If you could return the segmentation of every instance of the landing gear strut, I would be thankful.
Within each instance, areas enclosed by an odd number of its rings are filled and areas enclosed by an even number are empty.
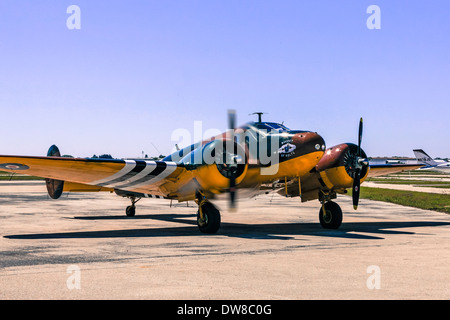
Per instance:
[[[209,202],[207,200],[204,196],[198,194],[196,202],[199,206],[197,213],[197,221],[198,227],[201,232],[210,234],[215,233],[220,229],[221,218],[219,210],[215,206]]]
[[[132,203],[131,205],[126,207],[126,216],[130,217],[134,217],[135,215],[136,206],[134,205],[142,198],[137,198],[133,196],[129,197]]]

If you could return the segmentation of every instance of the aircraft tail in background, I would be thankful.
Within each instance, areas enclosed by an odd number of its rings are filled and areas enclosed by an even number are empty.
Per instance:
[[[438,163],[431,158],[424,150],[420,149],[414,149],[413,151],[418,161],[432,167],[438,166]]]

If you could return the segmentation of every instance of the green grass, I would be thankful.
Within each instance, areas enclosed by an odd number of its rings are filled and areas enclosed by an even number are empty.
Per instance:
[[[44,178],[32,176],[25,175],[19,174],[13,174],[6,172],[0,171],[0,181],[16,181],[21,180],[19,181],[34,180],[44,180]]]
[[[406,171],[395,173],[390,174],[393,175],[397,175],[410,176],[414,175],[418,176],[423,175],[446,175],[448,174],[440,171],[426,170],[413,170],[411,171]]]
[[[450,214],[450,195],[429,193],[399,190],[365,187],[361,187],[360,198],[388,202],[422,209],[442,212]],[[352,190],[348,190],[350,195]]]
[[[419,180],[410,180],[391,178],[370,178],[366,180],[369,182],[383,183],[390,184],[402,184],[407,185],[424,186],[429,187],[446,188],[450,188],[450,182],[442,181]]]

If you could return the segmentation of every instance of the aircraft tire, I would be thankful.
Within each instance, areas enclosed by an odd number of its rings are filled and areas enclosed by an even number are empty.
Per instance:
[[[200,221],[200,214],[198,210],[197,213],[197,219],[198,227],[201,232],[211,234],[215,233],[219,230],[221,222],[221,218],[219,210],[212,204],[208,202],[206,202],[202,207],[203,214],[205,215],[205,220],[204,222]]]
[[[329,201],[324,204],[326,213],[326,215],[324,218],[323,212],[321,207],[319,211],[319,217],[320,223],[324,229],[338,229],[340,226],[342,222],[343,214],[342,216],[342,211],[340,207],[337,203],[330,201]]]
[[[127,206],[126,211],[126,216],[130,217],[134,217],[135,215],[135,206]]]

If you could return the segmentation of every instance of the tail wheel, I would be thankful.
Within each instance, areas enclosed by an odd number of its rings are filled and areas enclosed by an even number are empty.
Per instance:
[[[342,217],[343,217],[341,208],[340,207],[337,203],[330,201],[328,201],[322,205],[322,207],[319,211],[319,221],[323,228],[330,229],[338,229],[340,226],[342,222]]]
[[[199,209],[201,209],[203,214],[203,218],[201,220],[200,211],[197,212],[197,219],[198,227],[201,232],[210,234],[215,233],[220,229],[221,218],[219,210],[217,210],[215,206],[208,202],[205,202]]]

